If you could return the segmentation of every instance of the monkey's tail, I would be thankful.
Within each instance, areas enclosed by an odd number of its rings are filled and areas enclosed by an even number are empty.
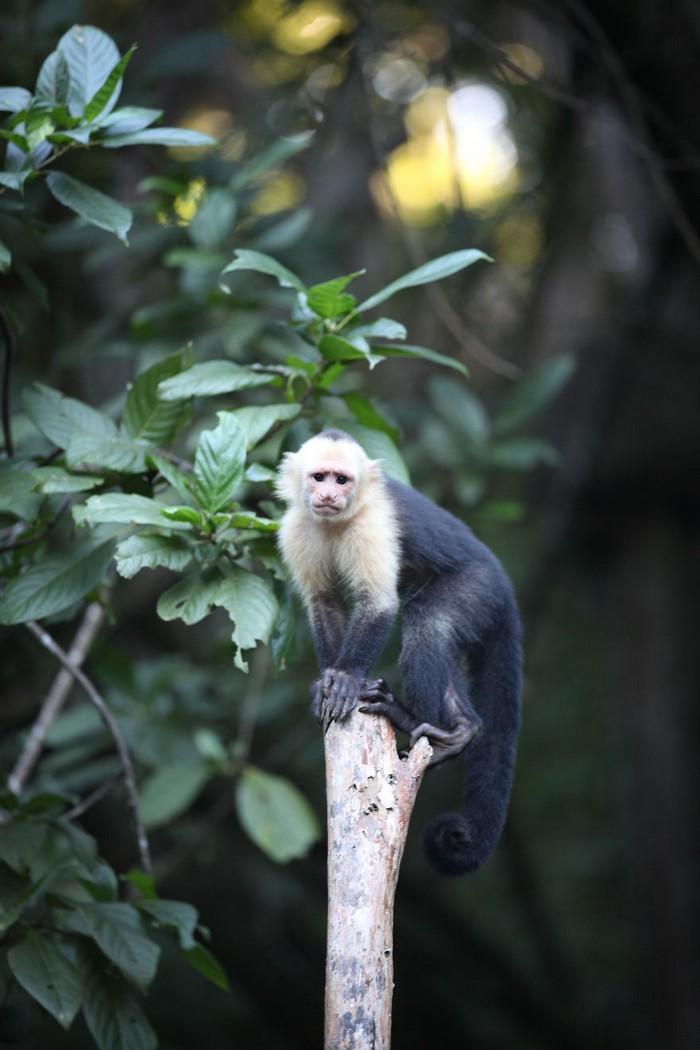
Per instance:
[[[432,820],[425,832],[425,847],[428,860],[443,875],[458,875],[473,871],[483,864],[497,844],[505,822],[512,784],[520,719],[522,663],[519,620],[514,607],[508,610],[498,631],[471,666],[471,692],[483,722],[482,730],[465,749],[466,783],[464,814],[445,813]]]

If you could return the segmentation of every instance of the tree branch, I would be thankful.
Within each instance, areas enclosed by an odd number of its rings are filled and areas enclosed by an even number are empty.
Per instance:
[[[139,812],[139,803],[135,777],[132,762],[122,734],[107,705],[92,683],[80,668],[74,665],[67,654],[41,626],[33,620],[24,625],[63,666],[68,673],[82,686],[90,701],[98,711],[112,737],[122,768],[129,803],[135,828],[142,869],[150,874],[152,870],[148,841]]]
[[[328,917],[325,1016],[325,1049],[333,1050],[388,1050],[390,1045],[393,980],[393,914],[394,896],[412,809],[432,750],[426,738],[421,738],[405,760],[398,757],[393,729],[387,720],[355,711],[344,724],[332,723],[325,736],[328,825]]]

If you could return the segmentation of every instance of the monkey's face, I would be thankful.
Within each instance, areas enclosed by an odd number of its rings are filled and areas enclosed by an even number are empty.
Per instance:
[[[313,516],[319,519],[340,519],[347,518],[351,511],[356,491],[356,477],[345,462],[330,462],[314,463],[307,471],[305,479],[305,500]]]

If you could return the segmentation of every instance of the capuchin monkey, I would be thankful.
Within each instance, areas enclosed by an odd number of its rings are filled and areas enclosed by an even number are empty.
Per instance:
[[[288,506],[278,535],[281,554],[306,604],[321,674],[312,691],[314,713],[324,726],[345,719],[356,706],[366,713],[385,715],[398,730],[408,733],[411,748],[421,736],[427,736],[433,748],[432,765],[458,755],[468,747],[465,814],[446,813],[430,822],[424,837],[428,859],[442,874],[455,875],[478,869],[497,844],[504,822],[511,788],[520,716],[521,672],[521,627],[512,587],[498,560],[466,525],[411,488],[383,474],[379,462],[369,459],[356,440],[340,430],[325,430],[282,459],[275,489]],[[403,699],[399,702],[382,680],[367,679],[400,610]]]

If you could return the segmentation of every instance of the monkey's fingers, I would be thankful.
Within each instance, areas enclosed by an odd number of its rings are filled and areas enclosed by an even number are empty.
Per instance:
[[[412,733],[415,722],[415,718],[412,716],[396,702],[390,702],[378,701],[372,703],[367,706],[362,706],[358,709],[364,713],[375,715],[384,715],[396,729],[406,733]],[[367,698],[364,695],[363,700]]]
[[[434,765],[458,755],[481,729],[481,723],[461,718],[453,730],[447,730],[428,723],[421,723],[411,731],[409,743],[412,749],[420,738],[426,735],[433,748],[433,754],[430,765]]]
[[[384,679],[381,678],[376,680],[372,680],[365,682],[360,696],[360,700],[373,702],[377,700],[382,700],[388,703],[398,703],[397,697],[393,693]]]

